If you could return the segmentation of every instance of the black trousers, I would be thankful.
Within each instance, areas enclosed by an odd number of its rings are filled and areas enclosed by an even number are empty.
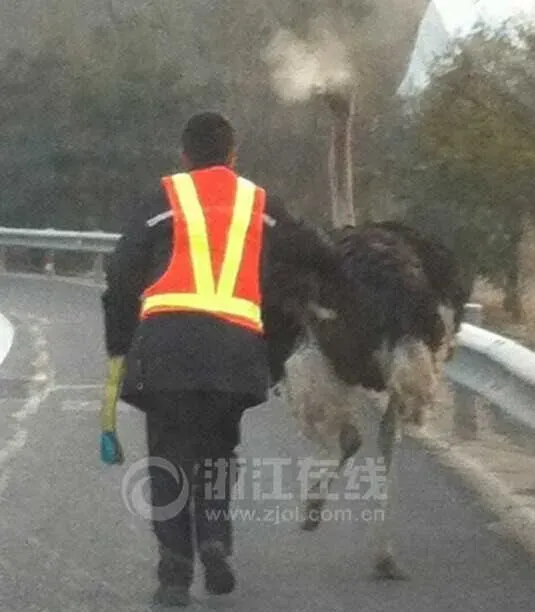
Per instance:
[[[228,556],[232,554],[233,538],[232,523],[228,513],[233,487],[237,478],[237,456],[234,449],[240,443],[240,421],[246,405],[242,396],[215,392],[188,391],[186,392],[154,395],[146,411],[146,422],[152,504],[152,527],[159,543],[160,553],[158,576],[161,583],[191,582],[195,548],[201,550],[206,543],[218,542]]]

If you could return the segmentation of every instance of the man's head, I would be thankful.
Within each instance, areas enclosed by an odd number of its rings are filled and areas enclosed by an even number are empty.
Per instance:
[[[182,161],[188,170],[218,165],[233,166],[235,161],[235,144],[234,131],[230,123],[219,113],[211,112],[204,112],[192,116],[188,122],[182,134]]]

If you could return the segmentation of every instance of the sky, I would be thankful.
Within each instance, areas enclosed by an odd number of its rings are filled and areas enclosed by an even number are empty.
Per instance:
[[[490,23],[498,23],[510,17],[518,16],[523,14],[529,17],[535,16],[535,0],[433,0],[443,20],[446,29],[453,33],[458,27],[461,31],[470,28],[479,17]]]

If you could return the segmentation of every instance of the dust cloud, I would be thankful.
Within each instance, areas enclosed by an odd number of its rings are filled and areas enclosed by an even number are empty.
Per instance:
[[[280,29],[272,39],[265,52],[264,59],[270,69],[273,87],[279,97],[285,102],[302,102],[315,95],[327,92],[342,91],[350,86],[353,76],[353,71],[347,47],[327,19],[321,17],[311,21],[306,39],[300,39],[288,29]]]

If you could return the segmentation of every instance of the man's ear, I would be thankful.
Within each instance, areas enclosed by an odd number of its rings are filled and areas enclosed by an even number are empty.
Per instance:
[[[233,169],[236,167],[237,161],[237,154],[235,150],[232,150],[229,154],[227,163],[229,167]]]

